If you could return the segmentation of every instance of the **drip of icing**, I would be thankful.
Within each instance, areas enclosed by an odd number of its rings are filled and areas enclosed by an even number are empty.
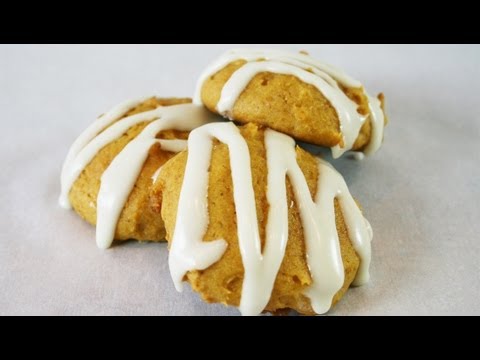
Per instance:
[[[364,151],[366,155],[370,155],[376,152],[380,147],[382,143],[384,130],[385,120],[385,116],[383,111],[381,108],[381,103],[379,99],[374,97],[368,96],[369,99],[370,119],[372,126],[372,130],[371,139]]]
[[[95,127],[97,136],[91,137],[90,142],[83,141],[83,149],[79,147],[70,152],[75,155],[67,157],[62,174],[62,189],[61,204],[68,204],[68,195],[73,184],[84,169],[102,148],[120,137],[131,127],[142,122],[151,121],[136,138],[129,142],[113,160],[102,175],[100,188],[97,199],[97,216],[96,237],[98,248],[108,248],[113,240],[118,219],[148,156],[150,148],[156,143],[160,144],[164,151],[179,152],[185,149],[187,145],[187,140],[168,140],[156,139],[156,135],[164,130],[171,129],[182,131],[188,131],[212,121],[215,117],[202,107],[191,104],[186,104],[164,107],[123,118],[120,117],[143,101],[136,102],[130,102],[130,108],[123,107],[122,112],[118,111],[109,123],[111,125],[98,130],[100,126]],[[91,129],[88,134],[96,132]]]
[[[362,152],[353,151],[349,151],[347,154],[351,156],[351,157],[357,161],[363,161],[365,157],[365,154]]]
[[[275,208],[275,213],[269,211],[266,229],[266,243],[262,254],[258,227],[251,224],[258,224],[250,164],[250,157],[247,143],[233,123],[206,125],[193,131],[190,135],[188,146],[189,152],[178,206],[176,224],[174,231],[169,259],[171,275],[177,289],[181,291],[183,278],[188,271],[206,269],[219,260],[225,252],[227,244],[222,238],[204,243],[203,238],[208,226],[208,214],[207,195],[210,163],[213,139],[217,139],[227,145],[229,149],[237,223],[237,234],[245,272],[240,307],[243,315],[256,315],[262,312],[269,301],[275,280],[283,259],[288,239],[288,209],[285,180],[287,176],[291,181],[301,217],[306,245],[307,259],[313,281],[312,285],[305,293],[311,300],[314,311],[320,314],[329,310],[334,294],[343,286],[344,272],[335,222],[334,199],[339,200],[352,244],[360,257],[361,263],[355,283],[359,285],[367,281],[369,276],[371,229],[350,194],[343,178],[327,163],[318,158],[318,187],[315,201],[313,201],[304,176],[296,160],[295,143],[290,137],[271,130],[265,131],[265,143],[267,154],[268,177],[267,196],[270,209]]]
[[[217,112],[232,119],[232,112],[236,101],[253,78],[259,73],[268,72],[295,76],[304,82],[315,86],[329,101],[336,111],[339,118],[341,132],[343,139],[343,147],[339,145],[332,148],[332,157],[338,158],[353,147],[361,128],[368,117],[363,116],[357,112],[358,105],[346,96],[337,84],[347,87],[358,88],[362,87],[360,82],[350,77],[342,71],[331,66],[315,60],[304,54],[294,54],[277,50],[244,50],[240,49],[227,52],[207,68],[200,77],[196,87],[195,102],[201,104],[201,91],[206,80],[236,60],[244,60],[248,62],[233,73],[229,80],[224,85],[217,107]],[[369,105],[373,127],[371,143],[369,154],[374,153],[381,143],[383,136],[383,125],[373,117],[379,118],[382,111],[378,103],[369,98]]]

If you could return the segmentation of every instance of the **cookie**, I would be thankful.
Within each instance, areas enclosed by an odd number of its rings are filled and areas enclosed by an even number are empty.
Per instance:
[[[191,104],[191,99],[164,99],[153,97],[129,101],[119,105],[97,119],[75,142],[70,149],[62,170],[62,191],[59,203],[66,208],[72,207],[83,219],[96,226],[97,245],[102,248],[108,248],[114,239],[119,240],[134,239],[144,241],[160,241],[164,239],[165,231],[163,221],[149,206],[149,194],[152,183],[162,165],[177,153],[185,148],[189,131],[199,126],[214,120],[215,116],[200,106]]]
[[[337,158],[349,150],[361,151],[368,155],[376,152],[382,144],[384,127],[387,121],[384,112],[384,96],[370,97],[360,82],[352,78],[340,70],[316,60],[304,53],[297,54],[276,50],[233,50],[226,53],[210,65],[201,76],[197,84],[195,102],[204,104],[209,110],[222,115],[241,124],[254,123],[266,126],[293,137],[297,140],[331,148],[333,156]]]
[[[296,146],[292,138],[265,127],[249,124],[239,128],[230,122],[204,125],[191,132],[188,143],[188,150],[181,152],[165,164],[152,190],[154,210],[161,209],[170,249],[169,260],[170,271],[176,287],[181,290],[183,281],[188,281],[194,290],[206,301],[239,307],[243,315],[256,315],[262,312],[280,313],[291,308],[302,314],[323,314],[341,298],[352,283],[360,285],[369,280],[371,228],[350,194],[343,178],[327,163]]]

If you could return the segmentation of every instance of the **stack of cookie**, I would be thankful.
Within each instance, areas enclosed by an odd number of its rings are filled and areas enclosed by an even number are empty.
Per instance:
[[[371,155],[380,148],[386,118],[383,110],[384,96],[370,97],[359,82],[336,68],[313,59],[305,53],[295,54],[274,50],[234,50],[226,53],[209,66],[199,79],[194,100],[147,98],[126,102],[105,113],[77,139],[70,149],[62,170],[61,206],[74,208],[77,213],[96,226],[97,245],[107,249],[114,240],[169,241],[169,270],[177,290],[187,280],[206,302],[218,302],[239,307],[243,315],[255,315],[264,312],[279,313],[292,308],[302,314],[323,314],[340,299],[351,284],[360,285],[368,281],[372,230],[349,191],[343,177],[328,163],[297,146],[298,141],[331,148],[333,157],[337,158],[350,151]]]

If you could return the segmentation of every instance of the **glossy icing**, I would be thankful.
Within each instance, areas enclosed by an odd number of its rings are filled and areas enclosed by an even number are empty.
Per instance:
[[[269,301],[276,277],[284,256],[288,237],[288,208],[286,192],[285,179],[288,175],[294,189],[295,199],[300,212],[306,245],[307,259],[313,281],[312,285],[304,294],[310,298],[314,311],[320,314],[329,310],[334,294],[343,286],[344,272],[335,220],[334,199],[339,201],[351,241],[361,261],[355,282],[358,286],[368,281],[369,275],[371,229],[349,192],[342,176],[323,160],[317,159],[319,175],[317,193],[313,202],[305,177],[296,160],[295,141],[291,138],[272,130],[266,130],[265,137],[268,171],[267,199],[271,208],[275,208],[275,214],[269,212],[266,230],[266,243],[262,253],[257,217],[248,146],[237,127],[231,123],[206,124],[190,133],[188,145],[188,158],[178,205],[176,223],[171,244],[169,266],[176,288],[181,291],[183,278],[188,271],[206,269],[222,258],[228,243],[222,239],[204,242],[203,237],[207,230],[209,220],[207,196],[212,143],[215,138],[228,146],[233,185],[233,193],[236,210],[238,239],[245,272],[240,307],[243,315],[256,315],[262,312]]]
[[[184,150],[187,144],[187,140],[164,140],[156,138],[157,134],[164,130],[173,129],[181,131],[189,131],[214,120],[215,116],[208,112],[201,106],[190,104],[183,104],[163,107],[129,116],[124,116],[132,109],[144,102],[148,98],[143,98],[138,100],[128,101],[116,107],[101,117],[81,134],[71,147],[63,166],[61,178],[61,194],[59,202],[64,208],[70,208],[69,193],[74,183],[85,168],[104,147],[119,138],[133,126],[145,122],[150,122],[139,135],[126,145],[116,156],[104,172],[101,178],[101,183],[96,205],[97,213],[96,238],[97,244],[100,248],[109,248],[113,240],[118,220],[139,175],[151,147],[156,143],[160,144],[164,151],[177,152]]]
[[[338,158],[353,147],[361,129],[368,117],[357,112],[358,105],[347,96],[339,85],[351,88],[362,88],[361,83],[335,67],[316,60],[303,53],[296,54],[278,50],[258,50],[240,49],[227,52],[210,65],[201,75],[196,87],[195,102],[201,104],[201,92],[205,81],[231,63],[241,59],[248,62],[234,72],[223,87],[220,98],[217,104],[217,111],[224,116],[232,119],[232,114],[235,103],[252,79],[258,74],[266,72],[295,76],[304,82],[314,86],[323,94],[334,108],[338,116],[341,131],[343,138],[343,146],[337,145],[331,149],[334,158]],[[383,137],[383,125],[384,117],[379,100],[368,96],[372,131],[371,140],[366,149],[365,154],[372,154],[377,151],[381,144]]]

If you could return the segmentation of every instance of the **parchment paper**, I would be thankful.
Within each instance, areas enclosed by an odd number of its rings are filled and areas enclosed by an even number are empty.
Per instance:
[[[0,230],[0,315],[144,315],[238,315],[237,309],[205,304],[189,288],[182,294],[177,293],[169,277],[166,245],[129,242],[105,251],[96,248],[93,229],[72,212],[62,210],[57,204],[60,168],[69,147],[78,134],[100,114],[119,102],[144,95],[187,96],[192,94],[197,76],[214,57],[232,46],[173,46],[152,46],[58,45],[54,46],[0,45]],[[480,196],[479,176],[480,132],[480,46],[399,45],[375,46],[290,45],[285,47],[296,51],[309,50],[312,55],[343,68],[363,82],[370,93],[385,92],[390,123],[386,131],[384,145],[380,152],[362,162],[344,159],[334,162],[335,167],[344,174],[351,191],[361,203],[374,230],[372,278],[368,286],[352,289],[330,315],[433,314],[480,314],[479,218]]]

